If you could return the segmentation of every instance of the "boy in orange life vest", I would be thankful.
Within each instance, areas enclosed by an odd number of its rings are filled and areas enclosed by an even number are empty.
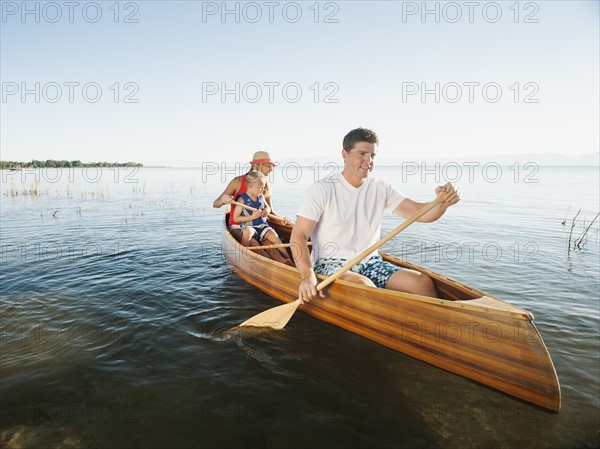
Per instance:
[[[246,176],[246,192],[238,194],[236,198],[237,202],[247,205],[258,210],[252,211],[239,207],[235,208],[233,215],[234,224],[230,228],[235,228],[239,227],[242,231],[240,243],[245,246],[250,246],[251,239],[254,238],[264,245],[273,245],[282,243],[274,229],[269,226],[266,218],[269,214],[271,209],[266,202],[263,192],[266,182],[266,178],[260,171],[251,171]],[[291,262],[285,250],[277,248],[273,253],[273,257],[275,260],[289,265]]]

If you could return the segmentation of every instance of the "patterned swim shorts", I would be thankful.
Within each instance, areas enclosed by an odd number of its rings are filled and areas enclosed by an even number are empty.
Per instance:
[[[384,261],[380,255],[376,255],[362,261],[349,270],[351,271],[360,274],[370,279],[378,288],[384,288],[391,276],[401,268]],[[348,259],[332,258],[319,259],[315,262],[314,267],[315,273],[325,276],[331,276],[348,262]]]

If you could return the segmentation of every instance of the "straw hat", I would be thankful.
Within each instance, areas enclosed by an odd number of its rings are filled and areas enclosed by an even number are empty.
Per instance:
[[[266,151],[258,151],[254,153],[253,159],[250,164],[263,164],[278,165],[278,163],[272,161],[270,154]]]

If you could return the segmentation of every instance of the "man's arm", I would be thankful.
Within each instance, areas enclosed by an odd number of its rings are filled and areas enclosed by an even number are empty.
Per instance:
[[[314,221],[298,215],[290,239],[290,245],[293,257],[302,280],[299,286],[299,298],[304,302],[308,302],[313,299],[319,294],[322,297],[324,297],[324,293],[316,291],[317,279],[311,264],[309,248],[307,244],[309,238],[318,222]]]
[[[443,186],[438,186],[435,190],[436,196],[442,191],[444,195],[444,202],[440,204],[427,213],[418,220],[419,222],[428,223],[438,220],[446,212],[447,208],[457,203],[460,199],[460,194],[450,182]],[[410,217],[419,212],[424,207],[431,203],[422,203],[406,198],[393,210],[393,214],[406,218]]]

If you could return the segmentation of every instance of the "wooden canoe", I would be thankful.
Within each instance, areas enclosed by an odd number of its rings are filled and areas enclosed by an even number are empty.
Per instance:
[[[434,298],[363,286],[338,279],[327,287],[325,299],[315,299],[299,309],[315,317],[440,368],[476,381],[551,411],[558,412],[562,403],[559,383],[553,363],[529,312],[462,283],[414,264],[380,252],[384,259],[396,265],[426,273],[433,279],[441,298]],[[273,297],[285,302],[297,300],[300,278],[296,269],[274,261],[242,246],[235,240],[223,224],[222,229],[223,254],[227,262],[238,276]],[[283,242],[288,242],[292,227],[271,221]]]

